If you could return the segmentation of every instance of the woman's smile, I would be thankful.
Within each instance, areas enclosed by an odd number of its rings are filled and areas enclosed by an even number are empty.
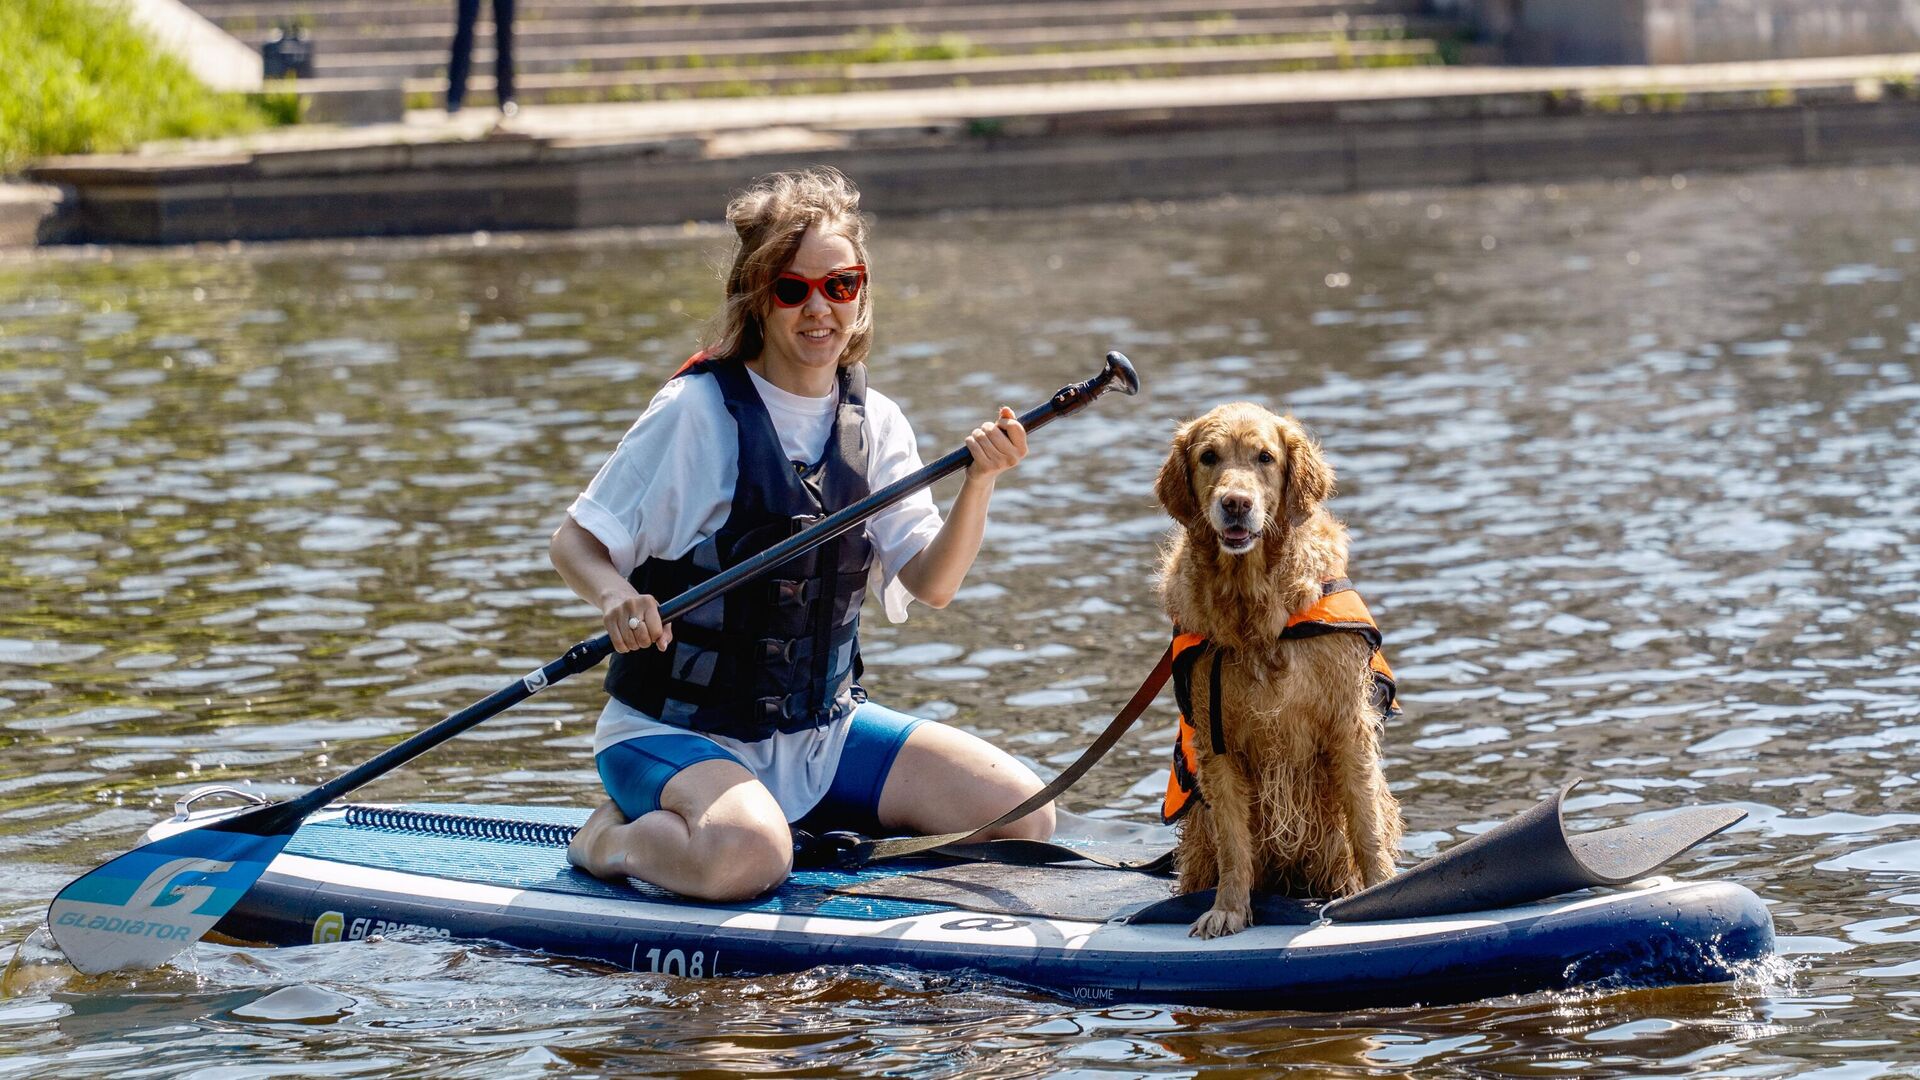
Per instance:
[[[806,233],[787,271],[808,280],[800,285],[807,290],[801,302],[788,306],[773,302],[764,313],[765,345],[760,356],[749,365],[779,388],[802,396],[820,397],[832,394],[839,361],[848,343],[848,328],[859,319],[859,301],[831,302],[824,289],[813,285],[835,272],[859,266],[859,258],[852,244],[840,233],[815,227]]]

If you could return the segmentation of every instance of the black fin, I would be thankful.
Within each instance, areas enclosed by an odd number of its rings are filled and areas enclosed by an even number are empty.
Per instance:
[[[1489,831],[1462,842],[1387,881],[1327,905],[1322,914],[1333,921],[1375,921],[1461,913],[1507,907],[1599,885],[1617,885],[1642,878],[1688,848],[1744,819],[1746,812],[1729,806],[1688,808],[1656,819],[1568,837],[1561,819],[1562,800],[1581,780],[1576,777],[1543,802]]]

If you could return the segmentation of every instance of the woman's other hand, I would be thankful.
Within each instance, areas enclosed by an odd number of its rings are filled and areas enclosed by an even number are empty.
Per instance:
[[[972,458],[969,468],[969,476],[981,479],[991,479],[1003,472],[1016,466],[1026,455],[1028,450],[1026,432],[1011,408],[1003,406],[996,420],[981,425],[967,436],[966,443]]]

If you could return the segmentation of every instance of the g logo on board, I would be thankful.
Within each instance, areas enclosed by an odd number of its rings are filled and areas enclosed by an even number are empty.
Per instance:
[[[341,940],[344,927],[344,915],[336,910],[323,913],[316,918],[314,923],[312,941],[316,944],[335,943]]]

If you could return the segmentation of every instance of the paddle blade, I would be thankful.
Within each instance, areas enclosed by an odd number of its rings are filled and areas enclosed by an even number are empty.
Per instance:
[[[289,841],[301,819],[281,813],[281,806],[271,806],[175,833],[124,854],[68,884],[54,899],[49,912],[49,929],[56,944],[79,971],[88,974],[159,966],[198,940],[232,909]]]

